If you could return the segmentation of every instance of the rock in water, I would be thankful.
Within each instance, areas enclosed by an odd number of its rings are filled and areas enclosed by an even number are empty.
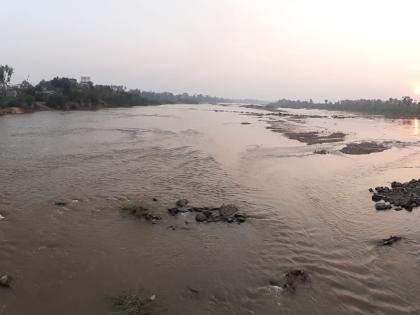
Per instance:
[[[388,210],[392,208],[392,205],[383,201],[379,201],[381,202],[377,202],[375,205],[376,210],[380,211],[383,210]]]
[[[389,238],[385,239],[382,240],[381,245],[384,246],[390,246],[396,242],[400,241],[403,238],[399,236],[392,236],[392,234]]]
[[[0,278],[0,286],[6,287],[10,287],[10,277],[7,275],[1,275]]]
[[[295,293],[296,289],[299,284],[304,284],[310,282],[310,278],[308,273],[303,270],[298,269],[294,270],[291,270],[286,273],[284,279],[285,277],[285,283],[283,286],[284,289],[287,290],[292,293]]]
[[[203,213],[199,213],[195,216],[197,217],[195,218],[197,222],[204,222],[208,220],[208,217]]]
[[[389,146],[382,143],[370,142],[364,142],[360,143],[350,143],[340,150],[342,153],[349,154],[358,155],[369,154],[377,152],[381,152],[389,149],[390,147]]]
[[[245,216],[247,215],[239,214],[238,213],[234,215],[235,219],[236,219],[237,223],[241,224],[241,223],[245,222],[247,217]]]
[[[179,212],[178,208],[172,208],[168,209],[168,212],[172,215],[174,216],[179,213]]]
[[[183,213],[190,212],[192,208],[189,206],[180,206],[178,207],[177,208],[178,212]]]
[[[189,203],[190,202],[186,199],[181,199],[177,201],[176,204],[179,207],[184,207],[188,205]]]
[[[270,285],[273,286],[277,287],[281,287],[281,285],[279,281],[274,279],[270,279],[269,282]]]
[[[227,204],[229,205],[222,205],[219,210],[219,212],[222,217],[227,218],[232,216],[237,212],[239,211],[238,207],[232,204]]]
[[[374,193],[372,196],[372,201],[377,202],[381,201],[382,199],[383,201],[383,196],[377,195],[379,194]]]

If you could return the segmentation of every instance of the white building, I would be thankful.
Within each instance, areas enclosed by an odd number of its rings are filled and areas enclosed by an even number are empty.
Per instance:
[[[80,83],[80,85],[84,85],[84,86],[88,85],[91,81],[91,78],[88,76],[81,76]]]

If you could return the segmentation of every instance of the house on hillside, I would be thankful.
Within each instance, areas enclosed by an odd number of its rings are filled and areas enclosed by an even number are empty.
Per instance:
[[[17,90],[15,89],[8,89],[6,92],[6,97],[9,98],[16,98],[18,94]]]
[[[80,83],[78,83],[82,86],[89,86],[92,82],[90,77],[88,76],[81,76]]]

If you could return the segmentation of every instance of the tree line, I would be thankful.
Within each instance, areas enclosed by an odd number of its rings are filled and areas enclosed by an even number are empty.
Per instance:
[[[347,111],[358,112],[367,114],[391,116],[412,115],[416,115],[420,114],[420,103],[414,101],[410,96],[405,96],[400,99],[390,98],[388,100],[372,99],[344,100],[333,102],[326,100],[323,102],[313,102],[312,100],[306,101],[282,99],[276,102],[266,105],[272,108],[280,107],[287,108],[293,108],[300,109],[298,108],[313,109],[321,109],[339,111]]]
[[[102,85],[95,85],[91,82],[80,84],[76,79],[63,77],[56,77],[51,80],[42,80],[38,84],[34,85],[25,80],[21,84],[11,87],[10,82],[14,71],[13,67],[0,65],[0,107],[23,107],[29,109],[36,109],[37,106],[44,105],[56,109],[78,109],[100,107],[126,107],[144,105],[176,104],[180,103],[187,104],[210,103],[228,102],[231,100],[199,94],[191,95],[187,93],[179,94],[175,94],[168,92],[159,92],[142,91],[138,89],[133,89],[127,90],[124,86]]]

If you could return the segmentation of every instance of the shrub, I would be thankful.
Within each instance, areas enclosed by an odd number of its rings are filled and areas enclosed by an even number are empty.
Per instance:
[[[113,299],[113,309],[112,315],[146,315],[150,314],[150,311],[152,300],[148,298],[143,298],[136,294],[132,292],[125,292],[117,297]]]

